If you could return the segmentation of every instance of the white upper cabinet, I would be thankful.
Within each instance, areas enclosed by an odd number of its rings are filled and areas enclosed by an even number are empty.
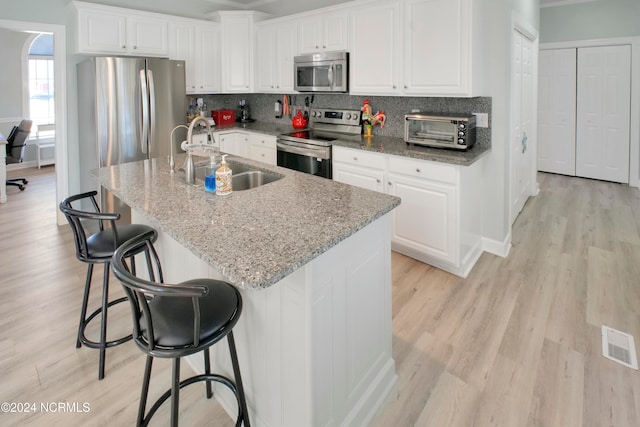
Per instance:
[[[471,0],[404,0],[404,77],[403,90],[406,95],[436,95],[467,96],[471,95]]]
[[[256,52],[255,83],[257,92],[292,92],[294,87],[293,70],[293,58],[297,51],[297,24],[293,22],[279,22],[275,23],[261,23],[256,26],[256,35],[255,40]]]
[[[186,93],[191,94],[218,93],[221,88],[220,69],[220,24],[216,23],[196,20],[186,20],[180,21],[176,20],[170,24],[169,39],[169,45],[170,59],[185,60],[185,71]]]
[[[399,3],[395,1],[382,0],[364,4],[351,14],[350,86],[350,92],[354,94],[372,95],[379,94],[399,94],[399,75],[398,70],[400,46],[398,35],[399,21]]]
[[[337,51],[349,49],[348,36],[348,14],[346,10],[341,10],[334,12],[324,12],[308,15],[300,18],[298,34],[300,42],[299,53],[312,53],[324,51]]]
[[[222,82],[221,88],[224,93],[247,93],[253,91],[253,63],[254,59],[253,48],[253,41],[254,21],[259,14],[255,12],[216,12],[212,16],[221,23],[221,60],[222,70],[221,74]]]
[[[135,11],[127,9],[96,5],[79,2],[74,2],[77,12],[77,52],[89,54],[107,54],[168,57],[168,20],[157,14]]]

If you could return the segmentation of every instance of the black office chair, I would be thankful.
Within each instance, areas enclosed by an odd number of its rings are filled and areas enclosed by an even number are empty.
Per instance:
[[[147,232],[156,233],[154,229],[145,225],[136,224],[120,225],[116,226],[116,220],[120,219],[120,214],[100,212],[96,199],[97,192],[93,191],[69,197],[62,201],[59,205],[73,231],[76,248],[76,256],[79,260],[88,264],[87,274],[76,343],[76,348],[80,348],[82,344],[91,348],[100,349],[98,379],[104,378],[106,348],[116,346],[132,339],[132,334],[116,340],[107,341],[107,312],[109,307],[127,300],[125,297],[109,302],[108,297],[110,266],[111,259],[117,247],[133,237],[143,235]],[[102,299],[102,305],[87,317],[87,307],[94,264],[104,264]],[[85,330],[90,321],[101,313],[101,322],[100,341],[89,340],[85,335]],[[125,256],[131,257],[133,268],[133,256],[145,252],[148,266],[150,262],[146,244],[141,244],[135,247],[130,247]],[[72,203],[79,203],[83,200],[90,201],[93,211],[81,211],[72,207]],[[96,232],[88,236],[91,225],[95,226]],[[110,228],[103,227],[105,222],[110,223]]]
[[[179,403],[179,391],[182,387],[205,380],[207,398],[212,398],[211,381],[221,383],[233,392],[238,403],[238,415],[235,426],[250,427],[249,419],[232,329],[239,319],[242,309],[242,298],[238,290],[229,283],[211,279],[195,279],[176,284],[164,284],[160,261],[152,245],[155,238],[154,232],[147,232],[128,241],[118,248],[114,254],[111,265],[116,277],[122,282],[132,307],[134,341],[147,357],[138,414],[137,426],[146,426],[159,407],[171,396],[171,425],[176,427],[178,423]],[[172,386],[154,403],[149,412],[145,414],[153,357],[173,358]],[[211,373],[209,348],[226,336],[228,341],[235,382],[224,376]],[[135,272],[130,270],[125,262],[127,255],[144,243],[153,260],[153,268],[147,271],[149,280],[137,277]],[[180,358],[199,352],[204,352],[205,373],[180,381]]]
[[[24,154],[26,145],[26,141],[31,131],[33,121],[29,119],[23,119],[18,126],[14,126],[7,138],[6,154],[6,164],[14,164],[23,162]],[[5,180],[7,185],[17,186],[22,192],[25,188],[25,186],[29,182],[23,178],[14,178]]]

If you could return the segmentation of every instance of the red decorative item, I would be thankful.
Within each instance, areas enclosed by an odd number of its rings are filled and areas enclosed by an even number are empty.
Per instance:
[[[235,122],[235,110],[226,110],[222,109],[220,110],[212,110],[211,113],[212,117],[215,121],[215,125],[219,125],[230,124]]]
[[[302,129],[306,128],[307,124],[307,121],[302,114],[301,110],[298,110],[296,115],[293,117],[292,122],[292,126],[296,129]]]

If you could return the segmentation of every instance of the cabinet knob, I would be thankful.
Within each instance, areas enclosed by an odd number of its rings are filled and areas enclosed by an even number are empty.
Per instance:
[[[126,49],[126,45],[122,45],[122,49]]]
[[[355,157],[353,158],[355,162],[356,161],[358,160],[358,157]]]
[[[388,182],[388,185],[391,186],[392,186],[392,182]]]
[[[408,86],[406,85],[404,85],[404,89],[408,89]]]
[[[323,45],[323,48],[326,48],[326,45]]]
[[[315,48],[318,49],[319,47],[320,46],[316,45]]]
[[[136,47],[134,44],[133,49],[137,49],[137,45]]]
[[[381,182],[380,179],[376,179],[376,182],[379,183]]]
[[[395,89],[398,87],[395,85],[393,85],[392,88]]]
[[[421,172],[420,168],[416,168],[416,172],[419,173]]]
[[[263,157],[265,157],[265,154],[263,153],[260,155]]]

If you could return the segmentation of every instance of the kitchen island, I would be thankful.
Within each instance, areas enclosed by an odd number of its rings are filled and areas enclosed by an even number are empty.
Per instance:
[[[168,283],[199,277],[225,279],[241,289],[244,302],[243,314],[235,330],[241,367],[253,426],[366,426],[396,382],[395,366],[392,356],[390,242],[390,211],[400,203],[397,198],[250,160],[229,158],[257,169],[280,174],[283,178],[260,187],[223,196],[206,193],[201,186],[186,185],[182,173],[171,174],[165,160],[155,159],[99,169],[97,175],[99,183],[131,206],[133,221],[151,225],[159,231],[158,247]],[[212,360],[218,372],[229,375],[231,371],[225,342],[213,347]],[[235,414],[235,402],[222,388],[216,395],[228,412]],[[201,356],[195,355],[188,360],[196,370],[202,370]]]

